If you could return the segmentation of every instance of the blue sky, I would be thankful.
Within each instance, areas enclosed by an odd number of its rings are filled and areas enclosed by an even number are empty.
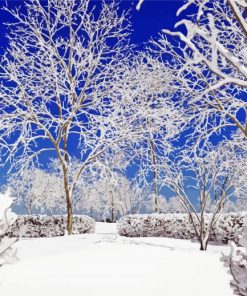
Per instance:
[[[120,9],[126,10],[130,10],[130,15],[132,26],[133,31],[131,37],[131,41],[136,44],[140,45],[148,41],[152,37],[158,37],[159,32],[164,28],[168,28],[172,29],[176,21],[177,21],[176,14],[177,9],[183,4],[183,1],[169,1],[163,0],[159,1],[153,0],[145,0],[140,11],[137,11],[135,8],[138,2],[137,0],[133,1],[129,0],[120,1]],[[7,40],[5,36],[7,29],[4,23],[11,22],[11,18],[9,14],[2,10],[0,10],[0,53],[4,52],[7,45]],[[0,184],[5,183],[6,179],[6,169],[0,168]],[[23,1],[15,0],[8,0],[9,6],[22,6]],[[0,0],[0,7],[3,7],[5,5],[5,1]],[[96,2],[100,0],[94,0]],[[50,155],[46,157],[50,158]]]
[[[163,28],[173,29],[175,24],[178,20],[176,13],[177,9],[183,5],[183,1],[179,1],[173,0],[174,1],[160,0],[161,1],[153,0],[145,0],[142,6],[140,12],[135,9],[138,2],[137,0],[133,1],[129,0],[120,1],[120,8],[123,10],[130,10],[130,17],[132,25],[132,32],[131,39],[132,43],[136,44],[140,46],[146,42],[151,38],[156,38]],[[6,22],[11,22],[10,16],[5,12],[1,10],[0,13],[0,53],[4,51],[7,44],[7,40],[5,37],[7,30],[4,24]],[[6,183],[6,174],[7,168],[3,169],[0,168],[0,184]],[[9,6],[21,6],[23,1],[12,0],[8,0]],[[45,155],[43,161],[47,162],[51,155]],[[170,191],[165,190],[164,194],[167,196],[171,195]],[[0,0],[0,6],[3,6],[5,1]],[[131,175],[131,170],[128,174]],[[96,2],[100,0],[94,0]]]
[[[145,42],[149,40],[151,36],[153,37],[157,36],[162,29],[166,27],[171,29],[176,21],[176,12],[179,7],[183,4],[183,0],[145,0],[139,12],[135,8],[138,2],[137,0],[119,0],[121,9],[127,10],[131,10],[133,28],[132,41],[135,43],[140,43]],[[1,46],[5,45],[5,40],[3,39],[6,29],[3,23],[9,20],[9,15],[2,11],[0,13],[0,28]],[[15,0],[8,0],[9,5],[15,5],[20,6],[23,1]],[[4,5],[6,1],[0,0],[0,6]],[[100,0],[94,0],[91,2],[96,2]]]

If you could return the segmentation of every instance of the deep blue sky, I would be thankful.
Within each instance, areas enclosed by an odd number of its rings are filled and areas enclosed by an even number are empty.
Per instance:
[[[173,26],[176,21],[176,12],[178,8],[182,5],[184,1],[180,0],[145,0],[139,12],[135,8],[138,2],[137,0],[119,0],[121,9],[131,10],[133,28],[132,41],[135,43],[141,43],[149,40],[150,36],[151,37],[157,36],[160,31],[164,28],[173,28]],[[3,23],[10,20],[9,15],[2,11],[0,13],[0,33],[1,47],[3,44],[3,40],[5,45],[4,35],[5,33],[5,28]],[[20,6],[23,1],[15,0],[6,0],[11,5],[15,5]],[[0,6],[3,6],[5,4],[5,0],[0,0]],[[100,0],[92,0],[96,2]]]
[[[158,37],[158,35],[164,27],[165,28],[173,29],[175,23],[179,20],[176,16],[176,12],[178,8],[182,6],[184,1],[172,0],[169,1],[165,0],[156,1],[158,0],[145,0],[142,6],[140,11],[136,11],[136,6],[139,0],[119,0],[120,4],[120,8],[124,10],[130,10],[130,15],[132,26],[133,33],[132,31],[131,39],[134,44],[140,45],[148,41],[152,36],[153,38]],[[5,37],[6,31],[5,22],[12,22],[9,14],[1,10],[0,13],[0,54],[3,52],[7,44],[7,40]],[[5,183],[6,179],[6,169],[0,169],[0,184]],[[14,0],[8,0],[9,6],[21,6],[24,1]],[[46,162],[51,155],[45,155],[43,161]],[[0,6],[2,7],[6,1],[0,0]],[[164,195],[170,196],[170,192],[162,192],[166,194]],[[99,0],[92,0],[95,1],[101,1]],[[131,172],[128,174],[131,175]]]
[[[160,31],[164,28],[168,28],[172,29],[176,21],[177,21],[176,14],[177,9],[183,4],[183,1],[169,1],[163,0],[159,1],[149,0],[145,0],[142,6],[140,11],[133,9],[132,17],[133,29],[132,40],[136,43],[140,43],[148,41],[152,37],[156,37]],[[137,1],[124,1],[124,6],[129,7],[133,7],[135,8]]]
[[[132,29],[133,31],[131,37],[132,42],[139,45],[148,41],[152,37],[156,38],[163,28],[168,28],[172,29],[176,21],[177,21],[176,14],[177,9],[183,4],[183,1],[171,0],[172,1],[160,0],[161,1],[153,0],[145,0],[139,12],[135,8],[138,2],[137,0],[119,0],[120,8],[124,10],[130,10],[130,16],[132,24]],[[1,55],[7,45],[7,40],[5,36],[7,29],[4,23],[11,22],[11,18],[9,14],[2,10],[0,10],[0,53]],[[6,178],[6,169],[0,169],[0,184],[5,182]],[[9,6],[22,6],[23,1],[15,0],[8,0]],[[5,0],[0,0],[0,7],[2,8],[5,4]],[[93,0],[98,1],[100,0]]]

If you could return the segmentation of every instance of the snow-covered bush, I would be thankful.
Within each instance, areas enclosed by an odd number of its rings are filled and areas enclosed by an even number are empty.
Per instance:
[[[222,215],[219,220],[217,224],[217,226],[215,230],[216,240],[220,242],[226,243],[227,245],[228,241],[233,241],[237,244],[239,244],[239,238],[242,233],[243,233],[244,229],[246,212],[237,212],[235,213],[227,213]]]
[[[190,239],[195,236],[192,224],[189,222],[187,214],[146,214],[142,215],[129,215],[122,217],[119,221],[117,225],[118,233],[123,236],[136,237],[144,237],[146,236],[179,238]]]
[[[41,216],[19,216],[16,221],[11,227],[8,232],[8,235],[12,237],[45,237],[62,236],[65,234],[66,224],[66,216],[45,216],[39,215]],[[73,223],[73,234],[93,233],[95,229],[95,220],[90,217],[82,215],[74,216]]]
[[[118,223],[118,233],[123,236],[136,237],[168,237],[182,239],[191,239],[196,237],[195,230],[188,214],[145,214],[143,215],[128,215],[121,218]],[[244,213],[230,213],[228,214],[223,214],[216,225],[212,230],[210,237],[210,241],[221,243],[226,243],[230,240],[234,240],[238,244],[238,236],[243,232],[244,218]],[[205,223],[210,220],[210,214],[205,215]]]
[[[239,243],[240,247],[237,247],[235,243],[234,242],[230,242],[231,251],[229,256],[223,254],[222,257],[222,261],[224,261],[226,266],[229,268],[229,272],[232,276],[233,278],[231,282],[231,286],[232,286],[236,295],[247,296],[247,217],[246,215],[245,221],[245,225],[242,237],[240,239]]]
[[[16,216],[11,210],[12,199],[11,199],[7,193],[5,194],[1,194],[0,192],[0,266],[6,263],[11,263],[15,261],[16,259],[16,255],[15,257],[16,250],[12,247],[16,240],[15,238],[10,238],[6,236],[6,234],[11,226],[14,222],[16,218]]]

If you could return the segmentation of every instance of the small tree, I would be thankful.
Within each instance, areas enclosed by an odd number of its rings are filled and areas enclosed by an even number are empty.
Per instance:
[[[10,198],[8,193],[4,194],[0,193],[0,266],[1,266],[6,263],[11,263],[15,261],[16,259],[16,250],[13,249],[13,245],[16,241],[16,239],[5,236],[9,229],[16,219],[16,215],[10,209],[12,202],[11,198]]]
[[[61,176],[57,176],[54,172],[50,171],[46,171],[41,169],[35,168],[30,168],[22,171],[21,175],[14,175],[9,179],[8,186],[14,196],[16,195],[15,204],[24,208],[29,215],[36,213],[44,213],[51,214],[55,211],[57,213],[61,212],[65,212],[65,200],[64,195],[63,180]]]
[[[174,98],[174,88],[170,87],[176,83],[173,78],[177,75],[175,70],[164,65],[163,61],[147,53],[139,55],[132,65],[136,65],[129,70],[129,65],[125,71],[125,79],[120,81],[120,84],[115,84],[116,91],[122,95],[124,90],[131,89],[131,96],[134,98],[129,107],[133,110],[136,117],[134,124],[141,132],[134,140],[129,142],[127,146],[122,145],[122,150],[125,151],[125,157],[128,161],[128,165],[134,166],[136,172],[134,177],[137,188],[145,188],[147,191],[146,195],[153,192],[153,211],[158,213],[158,197],[160,184],[158,166],[161,157],[168,154],[173,148],[173,141],[177,139],[181,131],[187,122],[187,118],[184,115],[183,110],[179,104]],[[141,62],[137,60],[141,58]]]
[[[189,216],[197,237],[200,243],[200,250],[206,250],[211,233],[216,225],[219,218],[223,211],[226,201],[232,196],[236,195],[245,182],[246,174],[246,153],[233,151],[231,145],[225,143],[217,147],[208,147],[208,150],[198,150],[194,152],[183,150],[177,158],[165,165],[163,179],[164,185],[170,188],[178,197]],[[191,194],[192,189],[199,199],[198,204],[192,201]],[[208,211],[209,206],[212,209],[210,215],[205,215]],[[239,176],[245,176],[242,180]]]
[[[90,181],[87,183],[87,178],[81,179],[78,185],[78,190],[75,198],[76,202],[75,207],[77,211],[81,211],[105,220],[107,218],[111,220],[111,222],[116,222],[117,217],[129,214],[133,214],[138,213],[140,209],[146,205],[146,201],[140,189],[135,188],[130,179],[119,173],[114,173],[106,176],[101,172],[97,178],[89,177]]]
[[[117,216],[123,216],[129,214],[135,214],[139,212],[141,208],[145,206],[146,202],[145,196],[142,191],[134,186],[133,182],[126,177],[120,174],[114,174],[113,179],[107,182],[101,183],[101,191],[102,203],[104,210],[106,216],[110,217],[112,222],[116,222]]]
[[[181,203],[178,197],[176,196],[171,197],[168,199],[163,196],[159,196],[158,202],[159,210],[160,213],[184,213],[186,212],[185,209]]]

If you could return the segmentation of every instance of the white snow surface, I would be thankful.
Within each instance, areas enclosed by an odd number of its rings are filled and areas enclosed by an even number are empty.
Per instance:
[[[0,296],[7,296],[45,296],[66,296],[71,295],[100,296],[165,296],[210,296],[229,296],[233,294],[229,284],[231,278],[223,264],[220,260],[221,252],[229,253],[229,246],[210,246],[207,252],[199,251],[199,245],[191,241],[167,238],[129,238],[117,236],[116,224],[96,223],[96,234],[89,234],[50,238],[21,239],[17,244],[19,261],[11,265],[4,265],[0,270]]]

